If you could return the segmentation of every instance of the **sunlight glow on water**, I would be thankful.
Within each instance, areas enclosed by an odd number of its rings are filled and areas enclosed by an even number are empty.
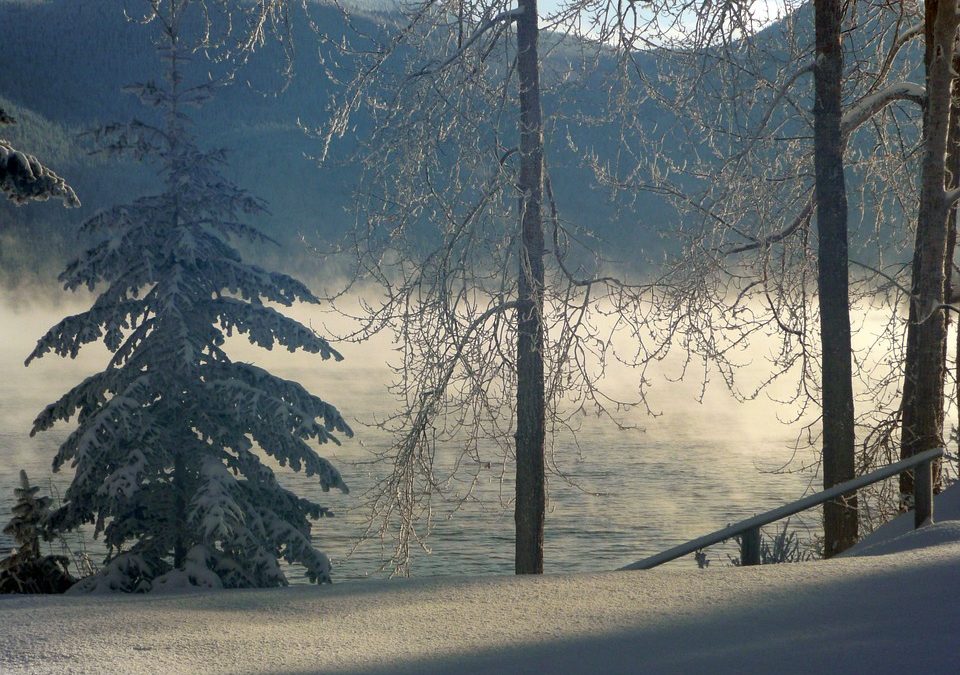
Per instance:
[[[556,440],[557,465],[575,484],[551,475],[545,547],[546,572],[611,570],[751,515],[797,498],[810,490],[811,474],[770,474],[791,459],[789,444],[796,432],[777,423],[767,402],[737,404],[723,391],[710,392],[704,405],[693,402],[694,385],[655,384],[654,400],[663,414],[651,419],[637,412],[628,420],[646,430],[617,431],[605,420],[586,419],[580,438],[582,459],[568,437]],[[237,341],[231,355],[266,367],[282,377],[298,380],[311,391],[337,405],[354,427],[357,436],[340,447],[326,446],[324,452],[339,467],[352,493],[321,493],[314,480],[280,469],[283,483],[333,509],[338,517],[320,522],[313,528],[318,547],[333,558],[335,581],[357,579],[376,572],[380,558],[379,541],[369,541],[346,560],[367,516],[362,506],[363,492],[375,482],[374,467],[350,465],[366,458],[365,449],[390,446],[386,435],[359,422],[390,411],[393,402],[384,388],[390,374],[384,364],[391,353],[388,345],[337,345],[346,358],[342,363],[324,362],[312,355],[262,352]],[[6,336],[0,354],[0,524],[7,523],[19,469],[25,467],[33,483],[47,487],[56,446],[72,429],[64,424],[31,440],[28,434],[32,419],[44,406],[106,362],[106,351],[98,346],[87,347],[76,362],[48,356],[24,369],[23,360],[43,331],[64,315],[83,309],[80,305],[63,308],[0,309]],[[478,504],[470,504],[450,519],[438,517],[430,542],[433,554],[414,552],[413,575],[510,574],[513,570],[513,515],[508,501],[514,490],[509,466],[502,486],[498,461],[491,446],[491,468],[479,467]],[[725,564],[736,547],[729,545],[709,551],[716,564]],[[69,482],[71,471],[68,467],[51,478],[62,494]],[[86,543],[95,559],[104,552],[98,541]],[[12,545],[8,539],[0,538],[0,556]],[[304,310],[297,313],[301,321],[311,317]],[[313,326],[323,325],[323,318],[314,318]],[[692,558],[676,564],[694,566]],[[293,572],[291,582],[303,581]],[[815,513],[807,517],[816,526]]]

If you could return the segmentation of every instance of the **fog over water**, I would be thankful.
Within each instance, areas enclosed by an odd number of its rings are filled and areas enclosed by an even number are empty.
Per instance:
[[[569,437],[555,440],[557,466],[577,484],[550,476],[544,567],[547,573],[612,569],[743,518],[792,500],[817,487],[819,479],[809,473],[770,473],[790,462],[798,427],[787,427],[776,420],[777,407],[765,399],[739,404],[718,383],[709,389],[703,404],[694,401],[700,382],[675,383],[654,376],[652,404],[662,414],[652,418],[639,411],[627,413],[626,421],[642,428],[619,431],[605,419],[586,418],[580,437],[581,456]],[[365,344],[337,344],[345,359],[337,364],[309,354],[262,351],[234,337],[228,349],[233,359],[253,362],[284,378],[297,380],[314,393],[337,406],[353,426],[356,437],[320,450],[340,468],[351,494],[321,493],[315,481],[281,468],[276,469],[283,483],[333,509],[338,517],[318,522],[314,528],[315,541],[334,561],[334,581],[357,579],[376,572],[381,555],[379,541],[368,541],[347,559],[366,519],[362,495],[376,480],[377,466],[351,463],[368,459],[368,448],[389,447],[389,436],[364,424],[391,411],[396,404],[385,388],[391,376],[385,363],[394,355],[387,339]],[[78,297],[54,306],[47,302],[23,302],[0,302],[3,337],[0,354],[0,525],[8,521],[19,469],[26,468],[32,481],[48,491],[50,479],[62,494],[73,475],[69,465],[53,475],[49,467],[58,445],[74,427],[65,423],[30,439],[30,424],[40,410],[86,376],[103,368],[109,355],[101,345],[88,345],[75,361],[48,355],[25,368],[22,362],[44,331],[64,316],[87,308]],[[483,504],[469,504],[450,519],[439,517],[430,541],[432,554],[414,551],[413,575],[508,574],[513,572],[513,549],[512,466],[502,473],[502,462],[491,443],[489,469],[481,467],[478,492]],[[295,317],[319,329],[331,318],[312,306],[291,311]],[[733,545],[709,551],[716,564],[726,563]],[[630,371],[617,373],[613,388],[633,387]],[[96,560],[102,559],[103,547],[87,537],[86,546]],[[437,462],[452,461],[456,449],[439,449]],[[0,556],[13,544],[0,534]],[[795,466],[811,461],[807,453],[796,459]],[[303,580],[291,569],[290,579],[294,584]],[[806,521],[815,526],[817,516],[811,512]],[[676,564],[693,566],[692,558]]]

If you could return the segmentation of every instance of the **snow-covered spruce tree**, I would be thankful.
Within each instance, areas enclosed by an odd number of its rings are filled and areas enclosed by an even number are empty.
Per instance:
[[[12,510],[12,518],[2,531],[13,538],[18,548],[0,562],[0,594],[13,593],[64,593],[75,581],[67,571],[68,561],[66,557],[55,555],[41,556],[40,543],[41,524],[49,512],[51,501],[50,497],[38,497],[39,488],[30,485],[26,472],[20,470],[20,487],[15,489],[16,503]]]
[[[42,201],[52,198],[60,198],[66,207],[78,207],[80,203],[73,189],[59,176],[41,163],[37,158],[17,150],[7,140],[0,138],[0,189],[14,204],[21,205],[31,201]],[[15,119],[0,107],[0,125],[16,124]]]
[[[66,531],[91,522],[105,538],[109,553],[104,569],[74,586],[78,591],[143,591],[186,585],[217,587],[264,587],[287,584],[278,559],[303,565],[312,582],[330,581],[329,559],[311,545],[311,520],[330,514],[326,509],[283,488],[258,455],[257,446],[280,464],[318,478],[323,491],[333,487],[348,491],[338,471],[308,443],[336,441],[335,432],[352,433],[336,408],[293,383],[250,364],[233,362],[224,351],[225,337],[236,331],[268,350],[277,345],[341,359],[324,338],[267,305],[318,301],[300,281],[243,262],[231,239],[268,240],[241,220],[264,211],[262,203],[230,182],[218,171],[226,158],[222,151],[201,151],[192,139],[183,107],[209,99],[212,85],[185,86],[181,72],[190,55],[179,39],[179,12],[153,17],[163,29],[166,82],[139,84],[129,88],[163,115],[161,126],[139,122],[105,129],[98,135],[108,149],[155,162],[163,179],[163,191],[96,214],[83,226],[88,232],[107,233],[106,239],[71,263],[60,277],[68,291],[84,286],[99,293],[90,310],[61,320],[40,341],[26,363],[49,352],[74,358],[84,344],[102,340],[113,354],[105,370],[86,379],[37,416],[33,434],[77,415],[77,428],[58,449],[53,470],[70,461],[77,470],[62,505],[47,521],[52,531]]]

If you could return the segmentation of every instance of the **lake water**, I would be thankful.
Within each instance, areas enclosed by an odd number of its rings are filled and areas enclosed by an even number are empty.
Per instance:
[[[655,380],[652,400],[662,414],[656,418],[633,412],[627,419],[645,430],[618,431],[608,421],[587,419],[579,438],[581,454],[569,437],[555,441],[557,465],[575,484],[551,475],[545,541],[545,572],[592,571],[614,569],[727,524],[797,498],[817,487],[818,479],[809,473],[771,473],[794,458],[790,445],[797,432],[775,420],[775,407],[764,401],[738,403],[718,387],[701,405],[694,401],[697,384],[675,384]],[[338,448],[326,446],[323,453],[339,467],[351,489],[350,495],[320,492],[314,480],[282,470],[285,484],[333,509],[339,517],[320,521],[314,528],[316,544],[334,560],[334,581],[355,580],[377,573],[381,557],[380,542],[367,541],[348,557],[366,521],[362,495],[376,480],[376,467],[354,463],[368,458],[368,448],[389,447],[389,437],[363,423],[391,410],[394,403],[386,389],[390,344],[338,345],[346,360],[335,364],[310,355],[264,352],[238,343],[233,357],[266,366],[281,377],[298,380],[311,391],[337,405],[352,424],[357,435]],[[51,475],[50,464],[59,443],[72,429],[66,424],[31,439],[28,434],[34,415],[82,378],[101,369],[108,355],[98,345],[89,346],[76,361],[48,355],[25,369],[22,362],[39,336],[62,316],[85,309],[80,303],[57,307],[19,302],[0,304],[3,336],[0,362],[0,525],[8,521],[19,469],[25,468],[33,483],[65,491],[73,471],[69,467]],[[414,552],[413,575],[510,574],[513,570],[513,518],[511,505],[504,503],[514,492],[509,465],[502,483],[498,457],[491,455],[491,468],[482,470],[477,493],[482,503],[469,505],[449,519],[439,518],[429,541],[433,553]],[[716,564],[725,564],[736,549],[731,544],[709,550]],[[322,326],[324,318],[299,309],[296,317]],[[96,541],[85,543],[95,560],[104,550]],[[0,534],[0,556],[12,545]],[[674,564],[693,566],[692,557]],[[806,521],[816,527],[815,512]],[[629,383],[630,372],[618,375]],[[303,580],[294,572],[290,582]]]

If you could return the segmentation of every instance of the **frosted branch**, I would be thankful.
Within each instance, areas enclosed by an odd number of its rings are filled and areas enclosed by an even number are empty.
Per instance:
[[[841,131],[844,136],[848,136],[874,115],[892,103],[903,100],[910,101],[922,106],[926,99],[925,86],[916,83],[904,81],[896,83],[880,90],[860,100],[843,115],[841,123]]]
[[[518,7],[500,13],[484,22],[478,28],[457,51],[446,60],[434,68],[424,68],[408,77],[410,80],[438,73],[444,70],[462,57],[477,40],[490,30],[502,23],[510,23],[524,13],[524,9]]]

